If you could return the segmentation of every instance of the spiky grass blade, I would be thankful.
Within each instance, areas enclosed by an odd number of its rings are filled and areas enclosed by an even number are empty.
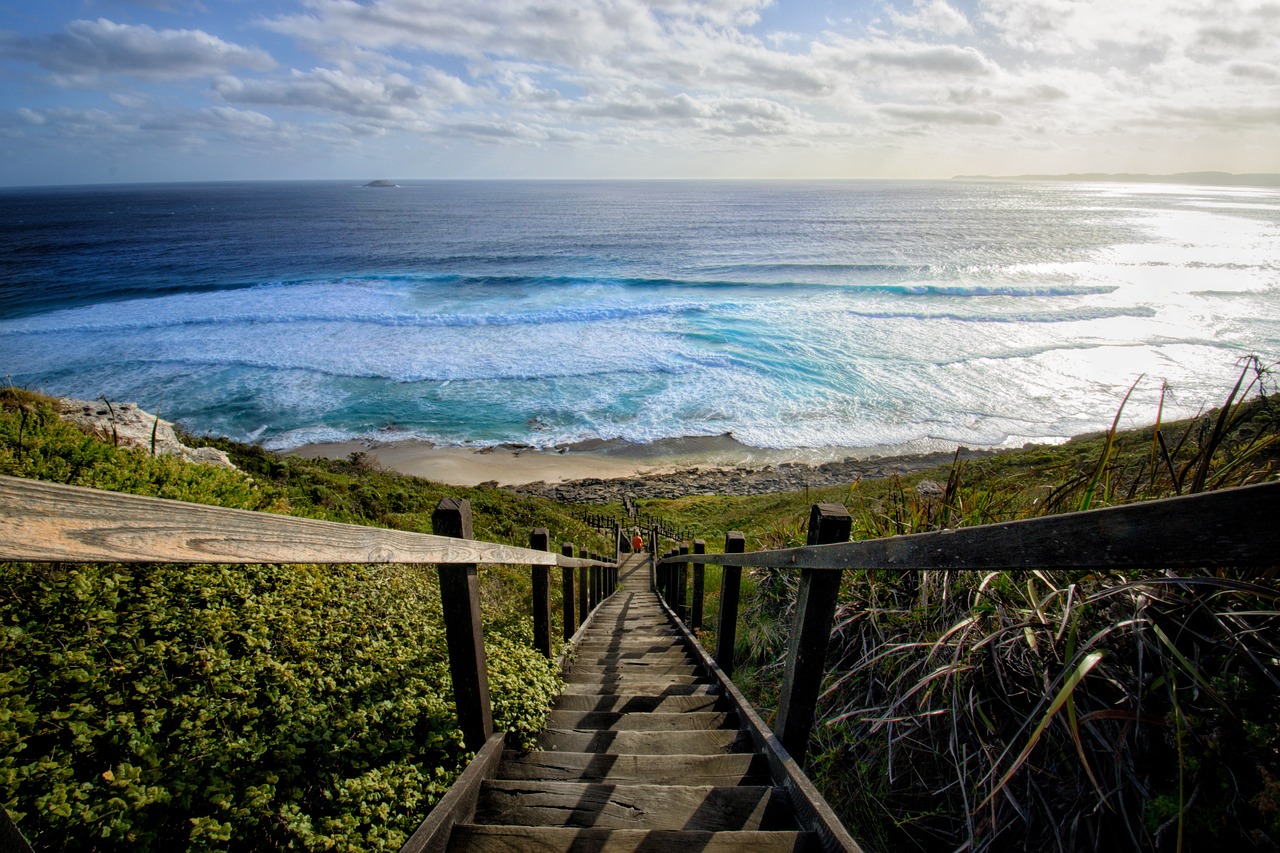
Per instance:
[[[1033,731],[1027,743],[996,786],[978,806],[977,810],[984,808],[1007,784],[1022,766],[1037,744],[1046,728],[1071,696],[1075,688],[1084,678],[1104,657],[1103,651],[1094,651],[1086,656],[1067,679],[1039,723]]]
[[[1113,452],[1120,419],[1126,404],[1139,383],[1146,374],[1142,374],[1135,380],[1126,393],[1119,406],[1114,417],[1113,422],[1107,434],[1102,452],[1078,507],[1081,512],[1091,509],[1098,485],[1106,471]]]

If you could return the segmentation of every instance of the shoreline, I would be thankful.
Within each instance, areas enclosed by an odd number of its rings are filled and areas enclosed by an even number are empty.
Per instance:
[[[306,458],[346,458],[357,452],[390,470],[456,486],[505,488],[520,494],[535,495],[570,503],[602,503],[619,500],[625,495],[637,498],[670,498],[701,494],[748,495],[790,491],[921,471],[950,462],[958,453],[963,460],[993,455],[998,449],[973,449],[940,443],[920,448],[835,448],[778,450],[749,447],[726,435],[661,440],[650,444],[595,439],[548,449],[506,444],[477,448],[461,446],[442,447],[419,441],[383,442],[357,440],[311,444],[280,452]]]

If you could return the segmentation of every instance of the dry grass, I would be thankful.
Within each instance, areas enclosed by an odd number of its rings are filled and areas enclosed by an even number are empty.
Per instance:
[[[1280,715],[1275,698],[1280,681],[1280,587],[1270,573],[1195,572],[1174,576],[1155,567],[1130,575],[1083,572],[847,572],[832,638],[829,671],[809,766],[856,836],[870,849],[967,850],[1280,849]],[[1280,470],[1280,419],[1268,366],[1251,356],[1220,409],[1180,423],[1127,434],[1112,429],[1082,454],[1068,444],[1033,471],[1002,469],[999,461],[952,465],[946,481],[895,482],[873,491],[854,485],[847,501],[858,538],[920,532],[1274,480]],[[741,675],[766,710],[776,695],[796,581],[788,572],[757,571],[744,602],[742,651],[756,664]],[[773,546],[796,544],[804,529],[783,516]]]

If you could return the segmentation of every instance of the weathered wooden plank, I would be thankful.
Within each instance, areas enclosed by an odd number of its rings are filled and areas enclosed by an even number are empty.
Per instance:
[[[704,667],[717,682],[717,687],[729,701],[743,721],[745,735],[749,738],[753,749],[766,757],[770,764],[774,782],[787,788],[800,826],[817,834],[823,853],[861,853],[861,849],[794,759],[782,749],[777,737],[771,732],[733,682],[724,676],[705,649],[693,641],[692,635],[686,631],[685,635],[693,654],[701,659]]]
[[[606,674],[587,672],[580,672],[576,667],[565,678],[565,684],[589,683],[607,685],[658,685],[693,684],[705,681],[702,676],[677,674],[654,674],[638,673],[633,675],[621,674]]]
[[[687,622],[689,617],[688,588],[689,563],[686,558],[676,565],[676,585],[675,598],[677,603],[676,610],[680,617]],[[687,558],[691,547],[687,544],[682,544],[678,550],[680,556]]]
[[[517,564],[577,566],[581,561],[516,547],[482,542],[464,542],[431,535],[204,505],[10,477],[0,475],[0,560],[33,562],[298,563],[338,564],[437,563]]]
[[[709,555],[704,558],[707,563],[819,569],[1015,570],[1029,568],[1053,569],[1236,568],[1268,568],[1276,565],[1274,519],[1280,515],[1280,481],[1238,488],[1101,509],[961,529],[840,544],[756,552],[740,556]]]
[[[561,567],[562,595],[562,636],[565,642],[572,640],[577,624],[575,613],[573,586],[574,570],[569,567]],[[574,547],[572,543],[562,543],[562,557],[572,558]]]
[[[546,725],[551,728],[563,729],[625,731],[683,731],[725,729],[738,729],[737,716],[725,712],[705,711],[683,712],[612,712],[553,710],[549,712]]]
[[[205,563],[494,563],[555,565],[556,556],[525,549],[421,534],[225,508],[0,476],[0,560]]]
[[[698,695],[713,695],[719,692],[719,686],[711,683],[687,684],[676,684],[636,681],[624,686],[602,684],[598,682],[564,683],[561,695],[647,695],[651,696]]]
[[[729,707],[719,694],[684,695],[586,694],[562,694],[555,703],[553,710],[573,711],[628,712],[676,712],[725,710]]]
[[[741,577],[741,567],[737,566],[725,565],[722,570],[719,616],[717,627],[717,645],[715,655],[715,660],[725,674],[725,678],[731,678],[734,670],[734,649],[736,641],[737,622]],[[745,537],[741,532],[731,531],[726,534],[724,551],[726,555],[743,553],[745,549]]]
[[[535,649],[549,659],[552,657],[551,640],[550,568],[544,565],[532,565],[532,597],[533,643]],[[550,551],[550,532],[545,528],[535,528],[530,534],[530,549],[537,551]]]
[[[675,662],[660,661],[652,662],[634,659],[616,660],[603,664],[575,663],[574,672],[580,674],[595,674],[601,676],[637,676],[647,678],[672,675],[696,675],[695,668],[687,661],[683,660]]]
[[[674,651],[683,651],[685,646],[676,635],[644,637],[635,637],[611,640],[595,639],[588,632],[575,647],[580,655],[599,655],[615,653],[622,654],[650,654]]]
[[[701,562],[694,562],[692,568],[692,604],[689,625],[695,633],[702,628],[703,620],[705,585],[705,565]],[[705,541],[701,539],[695,539],[693,543],[693,555],[705,555]]]
[[[495,778],[511,780],[547,780],[614,783],[619,784],[670,784],[727,786],[744,785],[771,785],[768,761],[761,755],[750,753],[727,753],[711,755],[647,755],[558,752],[539,752],[520,753],[512,751],[505,754]]]
[[[812,853],[820,849],[812,832],[719,832],[664,830],[616,830],[589,828],[484,826],[472,824],[458,827],[454,834],[454,849],[482,853],[695,853]]]
[[[401,849],[399,853],[440,853],[448,848],[452,829],[457,824],[468,823],[474,819],[482,783],[494,777],[503,755],[504,732],[493,734]]]
[[[783,681],[778,700],[778,710],[774,730],[785,749],[803,766],[824,670],[826,654],[837,602],[841,573],[802,570]],[[814,504],[811,510],[808,535],[809,545],[820,545],[846,541],[850,535],[852,519],[844,507],[838,504]]]
[[[493,726],[479,597],[478,575],[475,564],[442,564],[437,567],[453,691],[459,723],[464,735],[464,742],[470,750],[479,751],[493,732]],[[443,498],[432,515],[433,530],[437,535],[467,539],[472,537],[472,522],[469,502],[464,499]]]
[[[709,730],[661,732],[567,730],[547,728],[536,737],[538,749],[578,752],[643,754],[650,755],[691,755],[754,751],[750,738],[739,730]]]
[[[788,798],[782,789],[749,786],[733,787],[651,785],[619,785],[546,781],[531,782],[494,780],[483,783],[475,823],[621,828],[704,830],[711,831],[794,829]]]
[[[676,665],[682,663],[692,666],[694,662],[683,647],[676,647],[671,649],[654,652],[646,649],[613,653],[605,652],[593,657],[582,653],[576,660],[576,665],[595,666],[632,662],[644,664]]]

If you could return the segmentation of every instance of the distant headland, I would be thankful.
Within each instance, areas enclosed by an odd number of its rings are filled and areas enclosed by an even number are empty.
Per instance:
[[[1268,173],[1237,174],[1213,171],[1202,171],[1167,174],[1113,173],[1029,174],[1011,176],[967,175],[956,175],[951,180],[986,181],[1060,181],[1093,182],[1160,183],[1225,186],[1280,187],[1280,174]]]
[[[369,182],[363,186],[365,187],[386,188],[394,188],[400,186],[393,181],[384,179],[378,179]]]

